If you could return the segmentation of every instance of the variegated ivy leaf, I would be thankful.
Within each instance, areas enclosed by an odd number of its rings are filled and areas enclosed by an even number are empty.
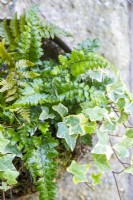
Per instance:
[[[126,132],[124,136],[123,137],[122,141],[118,142],[120,143],[115,144],[113,148],[118,152],[118,156],[121,158],[124,158],[129,156],[129,148],[132,147],[133,147],[133,128],[129,129],[126,129]]]
[[[102,172],[107,171],[111,169],[107,159],[106,155],[102,154],[92,154],[93,159],[96,166],[99,171]]]
[[[105,120],[100,128],[101,131],[104,132],[110,133],[111,131],[111,133],[115,130],[116,126],[116,121],[115,123],[114,119],[110,119],[110,121],[106,120]]]
[[[67,169],[67,171],[73,174],[74,175],[73,180],[74,183],[77,184],[80,182],[88,182],[88,180],[86,176],[87,173],[90,167],[90,164],[83,164],[81,165],[76,162],[73,160],[71,164]]]
[[[39,117],[39,120],[44,121],[48,119],[54,119],[55,115],[53,114],[49,114],[49,108],[47,107],[40,107],[42,108],[42,112]]]
[[[117,76],[113,83],[108,85],[107,88],[107,94],[110,99],[114,102],[118,100],[119,98],[123,98],[124,96],[124,86],[121,80],[119,75],[117,75]]]
[[[5,148],[7,145],[7,143],[8,145],[10,141],[7,139],[5,139],[1,131],[0,134],[0,153],[4,154],[5,152]]]
[[[64,122],[59,122],[58,125],[57,137],[59,138],[63,138],[67,141],[66,142],[72,151],[74,150],[76,143],[76,142],[78,135],[70,135],[69,133],[69,129]]]
[[[68,108],[63,105],[64,104],[59,103],[58,105],[52,106],[53,110],[54,110],[60,114],[62,118],[63,117],[66,116],[68,113]]]
[[[81,113],[77,115],[70,115],[64,118],[64,122],[69,128],[69,132],[70,130],[69,134],[72,135],[76,134],[85,135],[87,133],[92,133],[92,129],[93,131],[96,127],[96,125],[94,122],[94,127],[92,123],[91,125],[89,121],[88,123],[88,117],[87,119],[83,113]]]
[[[0,157],[0,179],[2,179],[6,180],[7,184],[12,185],[12,184],[16,184],[17,183],[16,179],[19,174],[19,172],[17,172],[12,162],[15,156],[10,154],[7,154]]]
[[[108,143],[109,141],[109,139],[108,132],[104,130],[99,130],[101,129],[97,130],[96,134],[97,134],[99,141],[100,144],[104,144],[103,145]]]
[[[94,186],[101,183],[101,180],[100,179],[102,175],[102,172],[100,172],[96,174],[93,172],[91,175],[91,177],[93,181],[93,183],[92,183]]]
[[[131,161],[131,166],[127,168],[124,170],[126,173],[130,173],[133,174],[133,155]]]
[[[2,186],[0,186],[0,190],[6,191],[11,188],[10,187],[10,186],[7,185],[7,182],[2,182]]]
[[[89,89],[90,96],[92,100],[92,101],[96,102],[96,105],[99,106],[100,106],[100,105],[104,107],[105,106],[109,103],[108,99],[106,97],[105,92],[101,91],[102,90],[97,90],[96,88],[92,86],[90,90]]]
[[[95,146],[91,152],[91,153],[98,154],[105,154],[108,160],[109,160],[113,152],[110,146],[109,145],[101,144],[99,141]]]
[[[125,123],[128,119],[128,114],[124,112],[122,112],[121,111],[120,116],[118,120],[118,123]]]
[[[133,119],[133,102],[129,103],[130,102],[126,103],[125,110],[127,112],[129,112]]]
[[[84,113],[89,117],[91,121],[101,121],[103,118],[108,116],[108,111],[104,108],[100,108],[102,107],[94,106],[96,107],[84,109],[83,112]]]
[[[88,73],[89,75],[92,79],[93,81],[93,79],[99,81],[97,82],[102,82],[103,74],[102,70],[89,70]]]
[[[17,183],[16,179],[19,174],[19,172],[17,171],[15,171],[8,169],[3,173],[4,180],[5,178],[7,180],[7,184],[12,185],[16,184]]]

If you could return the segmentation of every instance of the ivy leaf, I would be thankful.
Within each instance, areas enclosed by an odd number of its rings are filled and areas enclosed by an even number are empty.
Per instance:
[[[93,132],[94,134],[94,130],[95,131],[97,126],[96,122],[88,122],[88,123],[84,125],[84,128],[85,132],[90,134],[90,136]]]
[[[129,128],[131,129],[126,129],[126,133],[125,134],[127,138],[129,138],[133,139],[133,128]]]
[[[86,134],[86,128],[87,128],[89,124],[88,125],[88,120],[83,113],[81,113],[77,115],[70,115],[64,118],[64,123],[69,127],[70,133],[68,134],[73,135],[77,134],[84,135]]]
[[[89,70],[89,72],[88,72],[90,77],[93,79],[99,81],[97,82],[102,82],[103,74],[103,72],[99,70],[100,71],[96,70],[98,71],[94,70],[96,71]]]
[[[62,117],[66,116],[68,113],[68,108],[63,105],[64,104],[59,103],[58,105],[52,106],[53,110],[54,110],[59,113]]]
[[[19,174],[19,172],[8,169],[3,173],[4,180],[5,178],[7,180],[7,184],[12,185],[16,184],[17,183],[16,179]]]
[[[110,159],[111,156],[113,152],[110,146],[109,145],[101,144],[99,141],[95,146],[91,152],[91,153],[98,154],[105,154],[108,159]]]
[[[17,183],[16,179],[19,174],[19,172],[17,172],[12,162],[12,160],[13,160],[15,156],[10,154],[6,154],[6,155],[0,157],[0,173],[1,171],[0,176],[1,179],[5,179],[9,185],[15,184]]]
[[[124,172],[133,174],[133,165],[131,165],[131,166],[125,169]]]
[[[129,148],[132,147],[133,147],[133,128],[129,129],[126,129],[126,132],[123,138],[123,140],[116,144],[115,144],[113,148],[116,149],[117,153],[118,151],[118,155],[120,158],[124,158],[129,156]]]
[[[7,182],[2,182],[2,186],[0,186],[0,190],[6,191],[11,188],[10,187],[10,186],[7,185]]]
[[[59,122],[58,125],[57,137],[59,138],[63,138],[67,141],[66,142],[72,151],[74,150],[76,144],[76,140],[78,136],[76,135],[69,135],[69,129],[64,122]]]
[[[101,108],[97,106],[93,108],[88,108],[84,110],[83,109],[83,113],[84,113],[89,117],[91,121],[101,121],[104,117],[108,115],[108,111],[104,108]]]
[[[102,132],[107,132],[107,133],[115,131],[116,126],[116,122],[115,121],[114,122],[112,118],[111,121],[105,120],[105,122],[103,122],[102,127],[101,125],[100,129]]]
[[[119,98],[123,98],[124,92],[124,87],[123,83],[122,83],[120,78],[119,75],[118,75],[113,83],[108,85],[107,88],[107,93],[110,99],[114,102],[118,100]]]
[[[9,169],[12,170],[16,170],[12,162],[13,158],[14,160],[15,155],[7,154],[0,157],[0,171],[5,171]]]
[[[42,108],[42,112],[39,117],[39,120],[44,121],[48,119],[54,119],[55,115],[53,114],[49,114],[49,108],[47,107],[40,107]]]
[[[120,116],[118,120],[118,123],[125,123],[128,119],[128,114],[124,112],[122,112],[121,111]]]
[[[133,155],[131,161],[131,166],[130,166],[124,170],[124,172],[133,174]]]
[[[106,155],[102,154],[92,154],[92,156],[94,160],[94,162],[99,171],[102,172],[110,170],[110,166],[106,157]]]
[[[120,111],[122,111],[124,109],[125,105],[126,101],[125,103],[125,98],[119,98],[116,103]]]
[[[109,141],[109,139],[108,132],[104,130],[99,129],[101,130],[97,130],[96,134],[97,134],[99,141],[100,144],[104,144],[103,145],[108,143]]]
[[[5,152],[5,148],[7,144],[9,144],[10,141],[9,140],[4,138],[2,132],[0,132],[0,153],[4,154]]]
[[[92,181],[93,179],[93,184],[94,186],[101,183],[101,180],[100,179],[102,175],[102,172],[100,172],[96,174],[93,172],[91,175]]]
[[[132,117],[133,117],[133,102],[129,103],[127,103],[125,107],[125,110],[129,112]]]
[[[74,183],[77,184],[80,182],[88,182],[86,175],[88,171],[89,167],[90,169],[90,164],[88,164],[80,165],[73,160],[71,164],[67,169],[67,171],[73,174],[74,175],[73,180]]]

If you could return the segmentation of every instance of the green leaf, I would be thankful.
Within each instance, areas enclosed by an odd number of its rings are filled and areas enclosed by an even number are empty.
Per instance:
[[[73,174],[74,175],[73,180],[74,183],[77,184],[80,182],[88,182],[88,180],[86,176],[87,173],[89,168],[90,168],[90,164],[88,164],[80,165],[73,160],[71,164],[67,169],[67,171]]]
[[[79,136],[75,135],[69,135],[69,129],[64,122],[59,122],[58,124],[58,128],[57,137],[59,138],[63,138],[67,141],[66,142],[72,151],[74,150],[76,143],[77,137]]]
[[[111,169],[107,159],[106,156],[107,155],[101,154],[92,154],[93,159],[96,166],[99,171],[102,172],[107,171]]]
[[[99,141],[94,147],[92,151],[91,152],[91,153],[98,154],[105,154],[107,158],[107,159],[111,159],[110,158],[113,152],[110,146],[105,144],[101,144]]]
[[[77,134],[84,135],[86,134],[86,126],[88,126],[88,119],[83,115],[85,114],[81,113],[77,115],[70,115],[64,118],[64,123],[69,127],[70,133],[68,134],[73,135]]]
[[[97,128],[97,124],[94,122],[88,122],[88,123],[84,125],[84,128],[85,132],[90,134],[94,133],[94,132],[96,129]]]
[[[118,107],[118,108],[120,111],[124,109],[126,103],[125,98],[119,98],[116,103]]]
[[[118,100],[119,98],[123,98],[124,92],[124,86],[121,80],[119,75],[116,76],[118,77],[116,77],[114,82],[111,84],[107,86],[107,94],[112,101],[114,102]]]
[[[101,108],[97,106],[93,108],[88,108],[84,110],[83,109],[83,113],[84,113],[89,117],[91,121],[100,121],[105,117],[107,117],[108,113],[108,112],[105,108]]]
[[[133,128],[128,128],[127,127],[126,132],[125,134],[127,138],[129,138],[133,139]]]
[[[121,111],[120,116],[118,120],[118,123],[125,123],[128,119],[128,114],[124,112],[122,112]]]
[[[131,166],[125,169],[124,172],[133,174],[133,165],[131,165]]]
[[[12,162],[13,158],[14,160],[15,155],[7,154],[0,157],[0,171],[5,171],[9,169],[14,171],[15,170],[16,170]]]
[[[109,139],[108,132],[104,130],[99,129],[101,130],[97,130],[96,134],[97,134],[99,141],[100,144],[104,144],[103,145],[108,143],[109,141]]]
[[[89,75],[92,79],[93,81],[93,79],[99,81],[97,82],[102,82],[103,74],[103,72],[99,70],[95,71],[97,70],[93,71],[89,70]]]
[[[4,138],[2,132],[0,132],[0,153],[4,154],[5,152],[5,148],[7,144],[9,144],[10,141],[9,140]]]
[[[124,158],[129,156],[129,148],[132,147],[133,147],[133,128],[129,129],[126,129],[125,135],[123,137],[122,141],[118,142],[120,143],[115,144],[113,148],[116,149],[117,153],[118,151],[118,155],[120,158]]]
[[[62,117],[66,116],[68,113],[68,108],[63,105],[64,104],[59,103],[58,105],[52,106],[53,110],[54,110],[59,113]]]
[[[133,102],[129,103],[127,103],[125,107],[125,110],[129,112],[132,118],[133,118]]]
[[[96,174],[93,172],[91,175],[92,181],[93,179],[93,184],[94,186],[101,183],[101,180],[100,179],[102,175],[102,172],[100,172]]]
[[[16,67],[17,69],[22,68],[24,68],[34,66],[34,63],[30,62],[32,61],[26,60],[18,60],[20,61],[16,62]]]
[[[55,117],[55,115],[53,114],[49,114],[49,108],[47,107],[40,107],[42,108],[42,112],[39,117],[39,120],[44,121],[48,119],[54,119]]]
[[[0,186],[0,190],[6,191],[11,188],[10,187],[10,186],[7,185],[7,182],[2,182],[2,186]]]
[[[7,184],[12,185],[16,184],[17,183],[16,179],[19,174],[19,172],[17,172],[12,162],[15,156],[10,154],[7,154],[0,157],[0,178],[6,180],[7,182]]]
[[[7,184],[12,185],[16,184],[17,183],[16,179],[19,174],[19,172],[8,169],[3,173],[4,180],[5,178],[7,180]]]
[[[130,166],[124,170],[124,172],[133,174],[133,155],[131,161],[131,166]]]

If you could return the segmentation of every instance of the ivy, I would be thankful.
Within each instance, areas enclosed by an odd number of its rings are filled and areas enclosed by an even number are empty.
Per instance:
[[[58,61],[50,60],[44,60],[43,56],[45,53],[42,48],[43,39],[48,38],[54,38],[54,36],[63,35],[70,36],[70,34],[56,26],[38,17],[38,8],[35,6],[30,10],[18,19],[16,13],[12,20],[3,20],[0,24],[0,64],[1,68],[0,73],[0,177],[1,183],[0,190],[6,191],[15,186],[19,173],[19,169],[15,161],[18,157],[32,176],[34,184],[40,195],[40,200],[54,200],[56,196],[56,181],[59,172],[66,170],[73,174],[73,180],[76,185],[80,182],[94,186],[101,183],[101,178],[105,171],[110,171],[115,172],[110,164],[111,157],[115,156],[118,161],[122,164],[126,173],[133,173],[133,165],[132,158],[128,168],[124,165],[122,159],[129,156],[129,149],[133,147],[133,127],[129,125],[129,118],[133,116],[133,95],[127,91],[115,67],[109,61],[95,53],[98,47],[97,40],[88,40],[79,45],[68,54],[58,56]],[[90,146],[90,156],[92,164],[78,164],[79,159]],[[113,135],[117,137],[116,128],[124,126],[125,131],[119,141],[112,144],[111,139]],[[94,134],[97,138],[97,143],[94,145],[92,141]],[[97,172],[93,171],[95,166]],[[91,175],[88,174],[90,169]]]

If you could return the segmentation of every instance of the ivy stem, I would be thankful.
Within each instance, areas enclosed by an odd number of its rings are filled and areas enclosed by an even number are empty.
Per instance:
[[[112,173],[119,174],[123,172],[124,172],[125,169],[122,170],[118,172],[114,171],[112,171]]]
[[[110,134],[108,134],[109,136],[118,137],[122,137],[122,136]]]
[[[3,190],[3,200],[7,200],[5,198],[5,192]]]
[[[88,184],[84,182],[84,184],[92,190],[95,191],[95,188],[92,186],[91,186]]]
[[[118,161],[122,164],[124,168],[126,168],[125,164],[127,163],[124,163],[120,160],[115,151],[113,148],[113,146],[111,141],[110,139],[110,144],[113,151]]]
[[[117,181],[115,174],[116,173],[112,171],[112,172],[116,186],[119,197],[120,200],[122,200],[120,192]]]

